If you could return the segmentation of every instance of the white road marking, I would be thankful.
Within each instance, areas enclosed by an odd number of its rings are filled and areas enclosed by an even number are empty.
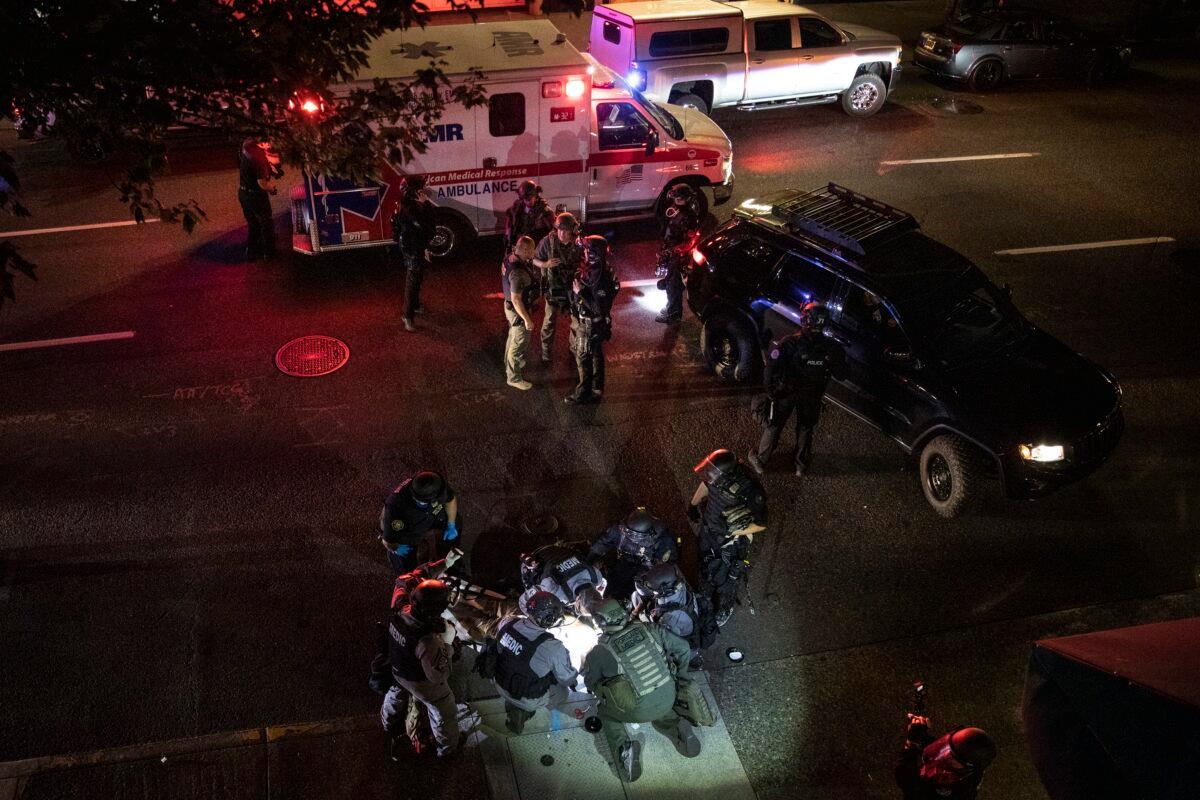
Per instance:
[[[135,331],[118,332],[53,339],[39,340],[34,340],[22,342],[0,343],[0,352],[24,350],[107,341],[129,339],[135,336]]]
[[[621,280],[621,284],[622,288],[655,286],[657,283],[657,279],[653,278],[647,279]],[[503,299],[504,295],[500,292],[484,294],[483,299]]]
[[[136,220],[128,220],[51,228],[36,229],[8,232],[0,232],[0,238],[10,238],[26,236],[68,232],[137,225],[159,222],[159,218],[150,218],[139,224]]]
[[[1082,250],[1170,243],[1176,240],[1171,237],[1147,237],[1141,238],[1061,245],[1010,249],[995,251],[994,255],[1024,255],[1028,254],[1064,252]]]
[[[956,162],[1008,159],[1036,157],[1041,154],[1034,152],[1018,152],[1016,153],[1008,153],[932,158],[900,160],[886,160],[879,163],[884,166],[891,166],[921,164],[930,164]]]

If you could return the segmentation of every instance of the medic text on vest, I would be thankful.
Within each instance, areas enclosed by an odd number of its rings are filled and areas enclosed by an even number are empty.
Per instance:
[[[495,181],[487,183],[462,184],[437,187],[436,198],[458,197],[492,194],[513,193],[517,190],[519,182],[515,180]]]

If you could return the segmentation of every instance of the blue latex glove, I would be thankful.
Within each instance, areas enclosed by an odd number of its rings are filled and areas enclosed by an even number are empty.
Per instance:
[[[407,557],[412,552],[413,548],[412,546],[403,544],[398,544],[393,551],[398,557]]]
[[[458,533],[456,525],[454,522],[449,522],[444,532],[442,537],[444,541],[452,541],[458,538]]]

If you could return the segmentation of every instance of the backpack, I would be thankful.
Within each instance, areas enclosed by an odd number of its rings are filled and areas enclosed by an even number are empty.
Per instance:
[[[494,680],[496,676],[496,669],[499,658],[498,641],[494,636],[486,636],[483,641],[480,649],[476,656],[472,671],[485,680]]]

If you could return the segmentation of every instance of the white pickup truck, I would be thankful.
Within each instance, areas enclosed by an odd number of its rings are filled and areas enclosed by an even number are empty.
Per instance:
[[[880,110],[901,68],[901,42],[896,36],[863,27],[833,22],[805,7],[769,0],[641,0],[594,7],[589,49],[594,57],[648,95],[672,104],[694,107],[707,114],[713,109],[732,106],[747,108],[784,105],[806,105],[840,101],[846,113],[866,118]]]

